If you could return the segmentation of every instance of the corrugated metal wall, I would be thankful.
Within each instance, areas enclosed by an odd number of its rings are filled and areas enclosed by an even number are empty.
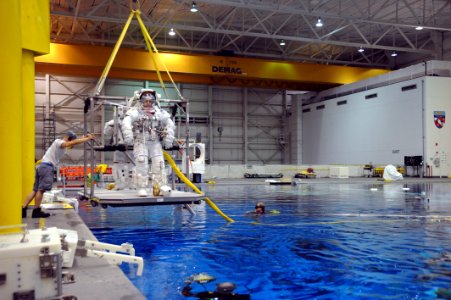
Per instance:
[[[207,154],[207,163],[218,164],[277,164],[288,163],[289,158],[288,149],[287,125],[288,111],[291,101],[291,96],[284,90],[264,89],[186,84],[182,84],[178,87],[185,99],[189,99],[190,138],[194,140],[199,133],[206,146]],[[67,77],[39,73],[36,77],[36,155],[39,159],[43,154],[44,118],[52,117],[54,112],[56,132],[57,138],[69,129],[81,134],[83,130],[83,116],[84,98],[91,94],[98,79],[93,78]],[[154,88],[163,98],[167,98],[160,85],[154,82],[142,81],[108,80],[105,86],[105,95],[114,96],[132,96],[134,91],[143,88]],[[112,107],[104,106],[97,110],[94,119],[94,131],[100,138],[104,123],[112,118]],[[185,140],[186,134],[184,124],[185,116],[179,110],[176,116],[177,126],[177,137]],[[74,164],[82,162],[83,152],[79,149],[73,149],[66,161]],[[168,87],[168,97],[176,100],[176,93],[174,87]],[[97,159],[101,160],[101,155],[96,153]],[[106,159],[110,158],[107,153]]]

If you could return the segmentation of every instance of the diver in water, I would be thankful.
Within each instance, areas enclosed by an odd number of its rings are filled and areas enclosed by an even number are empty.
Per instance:
[[[195,297],[201,300],[209,300],[213,299],[220,300],[249,300],[251,299],[249,294],[236,294],[232,292],[236,287],[235,283],[229,282],[225,282],[223,283],[218,283],[215,291],[206,291],[194,293],[191,292],[192,288],[189,284],[185,286],[182,291],[182,295],[189,297]]]
[[[190,276],[185,282],[185,287],[181,290],[182,295],[189,297],[195,297],[201,300],[213,300],[211,299],[220,300],[249,300],[251,299],[249,294],[239,294],[233,293],[236,287],[235,283],[229,282],[218,283],[215,291],[205,291],[193,293],[192,290],[191,283],[195,282],[201,284],[208,283],[216,279],[215,278],[205,273],[200,273]]]
[[[258,202],[255,207],[255,210],[250,212],[245,213],[250,216],[261,216],[267,214],[280,214],[280,211],[276,210],[272,210],[266,211],[265,204],[264,202]]]
[[[264,202],[258,202],[255,207],[255,213],[256,215],[265,214],[265,206]]]

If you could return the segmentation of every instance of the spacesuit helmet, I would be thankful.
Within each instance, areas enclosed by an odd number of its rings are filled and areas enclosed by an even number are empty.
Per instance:
[[[141,89],[139,97],[141,103],[142,103],[146,100],[150,100],[153,104],[154,103],[158,104],[157,95],[155,91],[151,89]]]

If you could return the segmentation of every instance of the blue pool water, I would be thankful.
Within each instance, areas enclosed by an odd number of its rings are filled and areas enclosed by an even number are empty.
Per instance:
[[[233,281],[237,286],[236,293],[250,294],[252,299],[433,299],[450,292],[451,280],[451,184],[444,183],[424,184],[400,184],[392,183],[374,185],[356,184],[322,184],[290,186],[250,185],[202,185],[203,191],[236,223],[228,223],[204,203],[193,207],[197,214],[192,217],[187,210],[174,206],[109,208],[108,209],[81,207],[80,215],[100,241],[117,244],[129,242],[135,246],[136,255],[144,257],[145,263],[143,277],[137,277],[134,269],[125,264],[120,267],[148,299],[194,299],[181,295],[185,279],[194,274],[204,272],[217,279],[204,285],[192,283],[193,292],[214,290],[218,282]],[[264,201],[268,210],[277,209],[281,214],[269,214],[259,217],[245,214],[253,210],[257,201]]]

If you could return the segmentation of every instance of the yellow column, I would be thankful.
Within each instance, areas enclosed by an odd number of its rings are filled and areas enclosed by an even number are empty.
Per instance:
[[[22,102],[23,106],[22,117],[22,191],[21,198],[24,199],[31,191],[33,186],[34,180],[35,145],[35,80],[34,82],[35,74],[34,52],[24,49],[22,50]]]
[[[34,59],[37,55],[49,53],[50,43],[49,25],[50,14],[48,0],[21,0],[21,12],[22,60],[22,90],[23,94],[22,101],[22,178],[22,191],[21,202],[31,192],[34,180],[35,144],[35,66]]]
[[[2,67],[0,73],[0,89],[2,92],[0,115],[0,139],[1,143],[0,152],[0,167],[1,165],[0,179],[2,190],[0,197],[0,226],[4,226],[21,224],[22,172],[21,154],[22,150],[21,144],[22,138],[22,101],[21,70],[22,66],[21,59],[22,53],[20,23],[20,2],[16,0],[2,0],[0,3],[0,64]],[[10,229],[8,230],[1,230],[0,233],[9,232],[14,231]]]

